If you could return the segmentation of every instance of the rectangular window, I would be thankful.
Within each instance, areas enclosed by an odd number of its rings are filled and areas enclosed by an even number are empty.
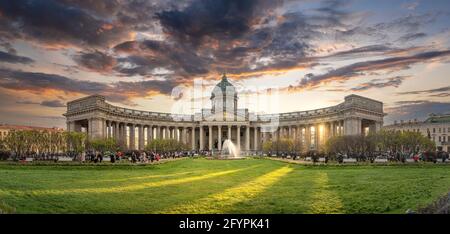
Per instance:
[[[439,128],[439,133],[441,133],[441,128]]]
[[[441,136],[439,136],[439,142],[441,142]]]
[[[436,133],[436,129],[434,127],[433,129],[433,133]]]

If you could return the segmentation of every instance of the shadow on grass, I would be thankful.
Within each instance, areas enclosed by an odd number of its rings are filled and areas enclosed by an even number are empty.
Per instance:
[[[307,213],[311,199],[311,188],[313,184],[314,172],[307,170],[298,165],[291,164],[288,166],[292,169],[276,182],[267,187],[260,193],[250,199],[247,199],[234,204],[226,209],[224,213],[262,213],[266,214],[275,213]]]
[[[281,179],[293,169],[288,166],[274,169],[262,175],[258,175],[256,178],[223,190],[198,200],[186,202],[184,205],[173,206],[166,210],[164,210],[160,213],[226,213],[227,210],[234,205],[241,202],[252,199],[257,196],[267,188]]]
[[[19,213],[154,213],[158,210],[164,210],[165,208],[184,201],[198,199],[233,185],[237,182],[256,176],[272,167],[266,168],[255,160],[254,162],[224,166],[225,169],[238,168],[233,170],[217,171],[221,168],[213,166],[214,171],[205,174],[199,171],[201,175],[174,179],[167,179],[153,182],[135,183],[122,186],[116,186],[86,189],[44,190],[34,190],[10,191],[6,193],[4,189],[0,190],[0,197],[7,198],[11,204],[16,204]]]
[[[450,187],[450,171],[439,168],[410,168],[406,170],[403,168],[386,167],[384,168],[375,168],[355,170],[354,169],[332,170],[329,171],[329,188],[342,199],[342,213],[397,213],[404,214],[408,208],[416,208],[418,204],[423,204],[435,198]]]

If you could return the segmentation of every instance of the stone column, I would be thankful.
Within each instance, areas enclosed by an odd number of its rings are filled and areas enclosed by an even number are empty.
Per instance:
[[[237,129],[237,148],[240,149],[240,127],[238,124]]]
[[[220,125],[216,126],[218,127],[218,150],[221,150],[222,144],[221,145],[222,137],[222,133],[221,129],[222,131],[222,126]]]
[[[383,122],[377,122],[379,121],[375,122],[375,132],[379,132],[380,131],[383,124]]]
[[[191,138],[192,142],[191,143],[192,147],[192,150],[195,150],[196,148],[195,132],[195,126],[192,126],[191,136],[192,140]]]
[[[125,149],[125,124],[123,123],[119,123],[119,143],[121,147],[122,145],[122,149]]]
[[[135,124],[131,124],[130,127],[130,141],[129,141],[130,143],[129,148],[132,150],[136,149],[135,140]]]
[[[108,138],[113,138],[113,126],[112,121],[108,121]]]
[[[155,135],[155,139],[160,139],[161,131],[161,129],[159,125],[156,126]]]
[[[123,136],[122,134],[123,145],[125,149],[128,149],[127,146],[128,137],[127,132],[127,123],[123,123],[123,133],[122,131]]]
[[[297,126],[298,135],[298,139],[301,144],[303,144],[302,147],[304,148],[306,147],[303,141],[303,127],[299,125],[300,126]]]
[[[245,148],[248,152],[250,149],[250,128],[247,124],[246,129],[245,135],[246,133],[245,142]]]
[[[200,149],[198,150],[204,150],[203,134],[204,133],[203,126],[200,126],[200,133],[199,137],[200,143]]]
[[[139,125],[138,128],[139,133],[138,136],[139,134],[138,148],[139,150],[143,150],[145,146],[144,145],[144,127],[143,125]]]
[[[127,138],[128,140],[127,136],[128,138],[127,133],[127,125],[126,123],[122,123],[122,133],[121,138],[122,136],[122,141],[124,149],[128,149],[127,146]]]
[[[68,132],[72,132],[76,131],[75,128],[75,122],[73,121],[69,121],[71,122],[67,122],[67,130]]]
[[[320,126],[319,124],[315,124],[315,149],[318,150],[319,150],[320,142]]]
[[[108,120],[102,119],[103,132],[102,137],[105,138],[110,138],[110,131],[109,133],[110,128],[109,130],[110,122]]]
[[[153,128],[150,124],[148,127],[147,125],[147,144],[148,146],[151,142],[153,138]]]
[[[306,125],[305,128],[305,141],[306,151],[309,151],[311,148],[311,127],[310,125]]]
[[[187,143],[186,134],[186,127],[182,127],[181,140],[183,144],[186,144]]]
[[[288,137],[287,138],[291,139],[292,137],[292,126],[288,126]]]
[[[351,117],[344,120],[344,135],[360,135],[361,133],[361,118]]]
[[[258,149],[258,127],[254,127],[254,150],[257,151]]]
[[[89,139],[92,138],[92,119],[88,119],[88,123],[87,136]]]
[[[90,121],[89,130],[91,139],[99,139],[103,137],[104,130],[103,119],[97,118],[91,118]]]
[[[208,142],[208,148],[210,151],[213,150],[212,143],[212,127],[210,124],[208,127],[208,139],[209,137]]]
[[[120,145],[120,135],[121,137],[120,132],[120,124],[119,122],[115,122],[115,127],[116,125],[115,130],[115,138],[116,142]]]
[[[119,140],[119,136],[118,138],[119,134],[119,129],[118,122],[114,122],[114,136],[113,136],[116,142],[120,141]]]

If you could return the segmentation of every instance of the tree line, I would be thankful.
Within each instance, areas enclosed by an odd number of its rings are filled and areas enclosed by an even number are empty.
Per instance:
[[[100,152],[114,152],[118,150],[124,151],[123,147],[114,139],[110,138],[104,139],[89,139],[86,133],[81,132],[53,131],[23,130],[12,130],[2,139],[0,139],[0,155],[3,160],[11,155],[18,158],[29,156],[35,154],[45,154],[49,155],[64,154],[68,156],[76,156],[88,150]],[[167,152],[184,151],[190,149],[187,145],[172,139],[154,139],[146,146],[146,150],[158,152]]]
[[[412,154],[422,152],[434,151],[436,147],[434,142],[420,133],[416,132],[406,132],[387,130],[382,130],[376,133],[372,133],[365,136],[364,135],[358,136],[341,136],[333,137],[327,141],[324,148],[327,153],[338,154],[358,154],[378,152],[387,152],[393,154],[397,153],[408,154]]]
[[[344,154],[348,155],[353,154],[358,154],[380,152],[398,153],[409,154],[435,150],[435,143],[428,138],[417,132],[405,132],[385,130],[382,130],[376,133],[371,133],[366,136],[364,135],[336,136],[331,138],[318,148],[321,153],[332,154]],[[262,147],[264,152],[278,155],[281,154],[294,154],[298,155],[303,154],[308,154],[309,151],[300,139],[280,138],[276,140],[270,140],[264,143]]]
[[[0,142],[0,150],[12,153],[15,156],[20,157],[29,155],[33,153],[56,154],[69,151],[81,152],[85,150],[86,135],[85,133],[73,132],[58,132],[48,131],[26,130],[11,130]]]

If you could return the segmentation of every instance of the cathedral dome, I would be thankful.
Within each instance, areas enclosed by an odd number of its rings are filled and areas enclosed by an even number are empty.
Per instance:
[[[228,80],[225,73],[224,75],[223,73],[222,79],[214,88],[212,92],[210,100],[211,99],[212,99],[217,95],[221,95],[219,94],[229,97],[236,97],[237,99],[237,94],[236,89],[233,84],[231,84]]]

